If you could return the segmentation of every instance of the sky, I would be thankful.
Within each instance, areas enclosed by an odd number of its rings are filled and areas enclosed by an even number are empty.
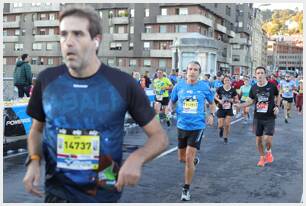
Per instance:
[[[262,10],[271,9],[269,10],[280,9],[289,9],[294,10],[297,6],[299,10],[303,10],[303,3],[293,3],[289,2],[287,3],[272,3],[269,5],[264,4],[266,3],[254,3],[253,6],[257,8],[260,6],[260,9]]]

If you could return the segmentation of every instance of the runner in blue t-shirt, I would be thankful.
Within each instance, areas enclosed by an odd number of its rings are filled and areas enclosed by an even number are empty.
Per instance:
[[[280,92],[282,99],[282,100],[284,107],[284,111],[285,123],[288,123],[288,117],[290,117],[291,106],[293,101],[293,96],[294,98],[293,92],[296,88],[295,86],[295,82],[291,80],[290,79],[290,75],[291,74],[287,73],[285,75],[285,80],[280,82]]]
[[[186,201],[190,200],[190,194],[189,189],[194,174],[195,166],[199,163],[199,159],[196,156],[197,148],[199,151],[201,141],[206,127],[205,112],[205,99],[210,103],[210,114],[208,118],[208,124],[211,125],[213,124],[214,107],[213,100],[214,99],[211,91],[206,83],[198,80],[201,70],[200,63],[193,61],[187,65],[187,80],[179,82],[174,88],[167,108],[168,112],[171,112],[173,104],[177,103],[176,111],[177,115],[178,141],[178,154],[179,160],[185,163],[185,182],[180,200]]]

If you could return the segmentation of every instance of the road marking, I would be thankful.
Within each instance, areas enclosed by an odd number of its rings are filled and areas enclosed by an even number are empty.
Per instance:
[[[27,152],[23,152],[19,153],[10,155],[4,157],[4,159],[8,159],[9,158],[18,156],[23,155],[29,153]]]
[[[176,147],[170,149],[164,152],[152,160],[160,159],[158,158],[160,158],[177,150],[178,149],[177,145]],[[242,117],[238,119],[234,121],[233,121],[230,123],[231,125],[242,120],[243,119],[245,118],[243,117]]]

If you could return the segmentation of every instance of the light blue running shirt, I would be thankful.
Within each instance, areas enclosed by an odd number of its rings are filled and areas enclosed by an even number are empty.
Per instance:
[[[210,103],[212,103],[214,98],[212,93],[208,85],[204,81],[199,81],[195,84],[189,84],[185,81],[180,81],[174,88],[171,95],[171,100],[173,103],[177,102],[176,112],[177,114],[177,127],[180,129],[189,131],[194,130],[204,129],[206,127],[205,120],[205,99]]]

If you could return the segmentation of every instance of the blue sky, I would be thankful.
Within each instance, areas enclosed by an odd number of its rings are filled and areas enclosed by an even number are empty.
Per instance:
[[[271,9],[269,10],[280,9],[290,9],[294,10],[297,6],[299,10],[303,10],[303,3],[296,3],[290,2],[286,3],[282,2],[283,3],[272,3],[269,5],[264,5],[267,3],[254,3],[254,7],[256,7],[260,6],[260,9],[262,10]]]

